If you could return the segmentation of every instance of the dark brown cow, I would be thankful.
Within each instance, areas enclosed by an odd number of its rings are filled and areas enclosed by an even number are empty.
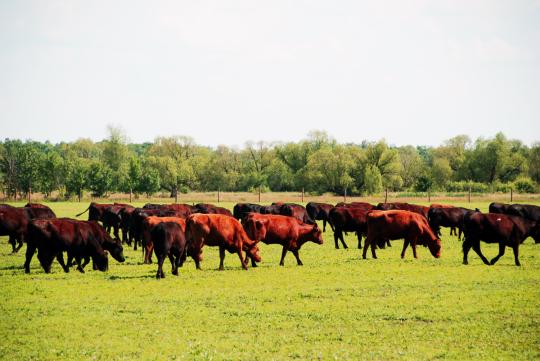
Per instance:
[[[309,202],[306,206],[306,210],[309,216],[313,220],[323,220],[323,232],[325,232],[326,226],[327,221],[334,232],[334,228],[329,217],[330,210],[335,207],[330,204],[313,202]]]
[[[158,268],[156,276],[157,279],[164,278],[163,265],[166,256],[169,258],[172,266],[172,275],[178,275],[178,268],[181,267],[186,258],[186,247],[185,226],[185,222],[182,218],[181,223],[169,222],[164,222],[157,225],[151,230],[151,237],[153,241],[155,253],[158,260]]]
[[[121,203],[107,204],[100,204],[93,202],[91,202],[88,208],[82,212],[76,215],[76,217],[78,217],[88,211],[89,213],[88,217],[88,221],[97,221],[102,222],[103,220],[103,214],[105,210],[109,207],[114,206],[118,206],[131,207],[131,205]]]
[[[175,204],[177,203],[169,204],[154,204],[148,203],[143,206],[143,209],[154,209],[167,210],[171,210],[175,212],[177,216],[185,219],[186,218],[192,213],[194,213],[194,207],[191,206],[187,204]]]
[[[430,207],[428,214],[428,220],[431,228],[436,234],[440,235],[440,227],[448,227],[459,230],[458,238],[460,241],[463,229],[463,220],[465,215],[470,212],[474,212],[473,210],[465,208],[459,207],[447,207],[443,208],[435,207]],[[452,231],[450,234],[452,235]]]
[[[23,207],[21,208],[9,206],[10,207],[0,207],[0,235],[6,235],[10,237],[8,241],[12,246],[12,253],[18,252],[23,245],[27,229],[28,222],[33,219],[38,219],[55,218],[55,214],[50,209]]]
[[[305,207],[297,204],[291,203],[287,203],[280,206],[280,215],[288,216],[293,217],[304,223],[309,224],[316,225],[316,223],[309,215]]]
[[[335,207],[342,207],[353,208],[357,208],[365,210],[370,210],[375,209],[375,206],[369,203],[363,202],[350,202],[352,203],[338,202]]]
[[[225,215],[217,214],[193,214],[187,218],[186,227],[186,234],[188,241],[188,254],[194,259],[197,269],[200,269],[200,262],[202,259],[202,249],[204,245],[213,246],[218,246],[220,253],[220,263],[219,270],[223,270],[223,263],[226,250],[232,253],[237,253],[240,259],[243,268],[247,270],[247,256],[256,260],[256,262],[260,262],[261,258],[259,254],[259,249],[256,241],[250,239],[237,219]],[[244,250],[247,254],[245,259],[243,255]]]
[[[453,236],[458,236],[459,241],[460,239],[461,241],[461,228],[459,235],[458,234],[456,230],[457,226],[450,226],[450,236],[455,235]],[[430,210],[433,208],[456,208],[456,207],[451,205],[437,204],[431,204],[430,206]],[[428,212],[428,220],[429,218],[429,210]],[[440,233],[436,233],[439,235],[440,235]],[[434,230],[434,231],[438,232],[435,230]]]
[[[393,202],[391,203],[379,203],[376,207],[377,210],[404,210],[414,212],[420,214],[426,218],[428,217],[429,207],[401,202]]]
[[[430,251],[435,258],[440,258],[441,245],[440,240],[431,229],[426,219],[417,213],[409,211],[397,210],[389,211],[372,211],[367,214],[367,236],[363,253],[363,258],[366,259],[367,250],[371,244],[372,257],[376,259],[375,245],[388,240],[404,239],[404,243],[401,258],[404,258],[406,250],[410,242],[413,251],[414,258],[417,258],[416,248],[416,244],[427,245]]]
[[[71,256],[77,260],[79,271],[84,272],[80,263],[81,259],[91,257],[99,270],[104,272],[108,267],[108,260],[107,253],[102,247],[92,232],[88,230],[89,226],[81,224],[79,221],[68,219],[51,219],[47,220],[35,220],[31,221],[28,227],[28,233],[26,258],[24,267],[26,273],[30,273],[29,266],[36,249],[38,250],[38,258],[45,272],[50,273],[52,262],[55,256],[65,272],[69,272],[69,269],[64,262],[62,252],[66,251]]]
[[[182,226],[185,231],[185,220],[180,217],[169,217],[149,216],[143,219],[141,228],[142,234],[142,246],[145,264],[152,264],[152,254],[154,246],[152,239],[151,234],[152,229],[159,224],[165,222],[169,222],[176,223]]]
[[[233,215],[236,219],[241,220],[245,218],[249,213],[262,213],[261,210],[265,207],[257,204],[247,203],[237,203],[233,208]]]
[[[513,249],[516,266],[520,266],[519,258],[519,246],[527,237],[532,236],[536,243],[540,241],[540,224],[520,217],[494,213],[485,214],[478,212],[468,213],[464,218],[464,227],[465,239],[463,243],[463,264],[468,264],[468,253],[472,247],[485,264],[490,265],[494,265],[505,252],[505,247],[510,247]],[[499,244],[499,254],[489,262],[482,253],[480,247],[480,241]]]
[[[217,214],[226,215],[232,217],[234,217],[233,213],[229,210],[228,209],[211,204],[199,203],[200,204],[196,204],[193,208],[193,213],[212,214]]]
[[[142,225],[145,218],[149,216],[157,216],[161,217],[170,216],[175,216],[175,212],[171,210],[152,209],[148,209],[136,208],[131,214],[129,221],[129,234],[130,242],[132,241],[134,246],[134,250],[137,250],[137,246],[142,244],[142,239],[143,235],[142,230]]]
[[[268,244],[279,244],[283,246],[282,254],[279,266],[283,266],[285,257],[288,251],[291,251],[295,256],[298,265],[304,265],[299,257],[299,251],[303,244],[309,241],[319,244],[323,244],[321,230],[315,225],[306,224],[292,217],[277,215],[264,215],[255,213],[251,213],[244,220],[244,227],[249,238]]]
[[[489,213],[493,213],[506,214],[508,213],[508,209],[511,205],[510,204],[493,202],[489,204]]]
[[[129,234],[129,230],[130,226],[131,216],[135,208],[124,208],[122,209],[121,209],[119,214],[120,218],[120,228],[122,231],[122,243],[127,243],[130,247],[132,242],[132,239]]]
[[[115,204],[104,209],[102,215],[102,222],[104,227],[106,231],[110,233],[111,229],[113,230],[113,234],[116,239],[121,239],[118,232],[121,227],[122,221],[122,214],[124,214],[123,210],[127,209],[128,210],[132,210],[135,208],[130,205],[121,205]]]
[[[329,216],[332,224],[334,225],[334,232],[335,248],[339,250],[339,245],[338,240],[340,240],[344,248],[348,248],[343,236],[343,232],[356,232],[358,240],[358,248],[362,248],[361,242],[362,236],[366,234],[367,228],[366,217],[369,210],[364,210],[360,208],[348,207],[334,207],[330,212]]]

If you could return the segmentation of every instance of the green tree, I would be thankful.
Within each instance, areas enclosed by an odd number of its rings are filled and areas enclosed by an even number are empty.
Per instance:
[[[379,168],[374,165],[369,165],[365,168],[364,179],[364,191],[369,195],[381,192],[383,189],[382,177],[380,173]]]
[[[92,191],[92,195],[96,197],[101,197],[111,190],[113,179],[113,173],[111,169],[106,165],[100,162],[94,161],[90,166],[88,172],[88,180],[87,187]]]

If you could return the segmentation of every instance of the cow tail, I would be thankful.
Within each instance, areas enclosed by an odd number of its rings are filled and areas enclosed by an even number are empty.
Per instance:
[[[75,216],[75,217],[79,217],[80,216],[89,210],[90,206],[89,204],[89,207],[87,209],[80,213],[76,215]]]

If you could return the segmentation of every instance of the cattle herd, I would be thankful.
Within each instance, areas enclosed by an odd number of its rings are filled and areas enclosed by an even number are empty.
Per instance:
[[[491,203],[488,213],[465,208],[433,204],[429,207],[405,203],[381,203],[376,205],[360,202],[330,204],[310,202],[306,207],[290,203],[274,203],[268,206],[244,203],[235,204],[232,214],[228,209],[209,204],[147,204],[141,208],[119,203],[109,204],[91,203],[83,213],[88,212],[88,221],[57,217],[49,207],[39,204],[29,203],[23,207],[15,207],[5,204],[0,205],[0,235],[8,236],[14,252],[18,251],[26,241],[27,246],[24,267],[26,273],[30,273],[30,263],[35,253],[43,269],[49,273],[55,257],[66,273],[74,264],[81,273],[92,259],[94,270],[107,271],[109,254],[119,262],[124,262],[123,245],[142,249],[144,263],[152,263],[152,253],[156,254],[158,266],[156,278],[164,278],[163,265],[166,256],[171,261],[173,274],[178,276],[178,270],[189,255],[199,270],[204,245],[219,247],[220,261],[219,269],[222,270],[226,251],[237,254],[244,269],[251,263],[254,268],[261,259],[258,243],[282,245],[280,265],[284,265],[285,256],[290,250],[299,265],[303,265],[298,252],[307,241],[323,244],[322,234],[328,225],[333,229],[335,248],[348,247],[344,239],[344,233],[353,232],[357,234],[358,248],[362,248],[362,238],[366,238],[362,254],[365,260],[369,248],[374,259],[377,251],[391,245],[390,240],[404,239],[402,259],[409,244],[416,259],[416,245],[426,246],[434,257],[439,258],[441,250],[440,229],[447,226],[460,240],[463,234],[463,263],[468,264],[467,256],[472,247],[485,264],[495,264],[509,246],[514,250],[515,264],[519,266],[519,246],[529,235],[536,243],[540,242],[540,207],[532,205]],[[489,262],[480,250],[480,241],[499,244],[499,254]],[[323,231],[318,226],[316,220],[323,221]],[[65,251],[68,257],[67,264],[62,256]]]

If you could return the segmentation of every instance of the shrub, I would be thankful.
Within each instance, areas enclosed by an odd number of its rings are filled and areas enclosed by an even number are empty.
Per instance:
[[[535,193],[537,190],[538,186],[531,178],[525,177],[521,177],[519,178],[513,182],[513,186],[516,191],[520,193]]]
[[[476,182],[459,181],[455,182],[449,182],[446,187],[447,192],[468,192],[470,187],[471,192],[476,193],[486,193],[490,190],[487,184]]]

